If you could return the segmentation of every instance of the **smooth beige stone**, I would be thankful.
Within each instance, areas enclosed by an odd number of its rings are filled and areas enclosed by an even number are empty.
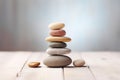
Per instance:
[[[52,30],[56,30],[64,28],[65,24],[60,22],[57,22],[49,24],[49,26],[48,27]]]
[[[46,66],[51,67],[64,67],[70,64],[71,64],[72,61],[70,57],[61,55],[56,55],[58,56],[48,56],[43,62]]]
[[[55,41],[64,42],[70,42],[71,40],[71,38],[67,37],[55,37],[49,36],[51,37],[47,37],[45,40],[49,42],[55,42],[53,41],[57,42]]]
[[[46,52],[50,55],[58,55],[69,54],[71,51],[71,49],[65,48],[48,48]]]
[[[31,62],[27,65],[30,67],[34,68],[39,66],[40,64],[40,62]]]
[[[78,59],[73,61],[73,65],[76,67],[80,67],[84,66],[85,62],[83,59]]]

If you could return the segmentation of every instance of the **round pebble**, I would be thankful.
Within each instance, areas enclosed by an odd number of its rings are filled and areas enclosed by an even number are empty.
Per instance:
[[[39,66],[40,64],[40,62],[31,62],[27,65],[30,67],[33,67],[34,68]]]
[[[51,30],[49,34],[52,36],[64,36],[66,34],[65,30]]]
[[[72,61],[71,58],[70,58],[67,56],[60,55],[58,56],[48,56],[43,62],[46,66],[51,67],[64,67],[70,64],[71,64]]]
[[[47,37],[46,40],[46,41],[51,42],[57,42],[55,41],[62,42],[70,42],[71,40],[71,38],[67,37],[55,37],[49,36],[51,37]]]
[[[66,43],[62,42],[50,42],[49,45],[49,47],[56,48],[64,48],[68,45]]]
[[[84,66],[85,62],[83,59],[78,59],[73,61],[73,65],[76,67],[80,67]]]
[[[56,22],[54,23],[49,24],[49,26],[48,27],[52,30],[56,30],[64,28],[65,24],[64,23]]]
[[[55,55],[58,54],[56,55],[68,54],[72,51],[71,50],[67,48],[49,48],[45,51],[50,55]]]

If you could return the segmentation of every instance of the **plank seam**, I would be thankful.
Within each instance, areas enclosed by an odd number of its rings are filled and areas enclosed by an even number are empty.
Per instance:
[[[95,80],[97,80],[90,67],[89,65],[88,68],[92,75]]]
[[[88,69],[95,80],[97,80],[91,69],[89,65],[85,66],[89,68]],[[81,55],[81,57],[84,61],[85,60],[83,56],[83,52]]]
[[[63,66],[62,70],[63,76],[63,80],[65,80],[64,68]]]
[[[20,70],[16,75],[16,77],[19,77],[20,76],[23,69],[25,65],[28,61],[32,55],[32,52],[27,58],[24,63]],[[17,78],[16,80],[18,80]]]

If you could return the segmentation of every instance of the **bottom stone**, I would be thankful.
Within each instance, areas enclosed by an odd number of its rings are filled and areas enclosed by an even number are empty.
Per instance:
[[[43,62],[46,66],[51,67],[64,67],[70,64],[71,64],[72,61],[70,57],[62,55],[58,55],[56,56],[48,56]]]

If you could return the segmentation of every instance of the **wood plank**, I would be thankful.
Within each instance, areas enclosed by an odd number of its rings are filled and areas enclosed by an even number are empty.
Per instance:
[[[45,67],[45,64],[44,66],[42,62],[43,60],[47,55],[44,53],[33,53],[32,57],[30,58],[25,66],[20,74],[18,78],[18,80],[57,80],[55,79],[59,80],[63,80],[63,72],[62,68],[49,68]],[[30,68],[28,67],[28,63],[32,61],[40,61],[42,63],[41,67],[35,68]]]
[[[64,75],[65,79],[66,80],[95,80],[93,76],[89,70],[88,67],[75,67],[73,68],[64,68],[64,73],[65,77]]]
[[[120,75],[119,77],[120,73],[120,53],[118,52],[94,52],[88,53],[90,52],[86,53],[82,53],[82,56],[85,60],[88,65],[89,65],[92,72],[96,79],[97,80],[120,80]]]
[[[87,66],[85,67],[68,67],[64,68],[64,79],[67,80],[95,80],[94,76],[92,74],[89,70]],[[81,58],[81,53],[71,53],[69,56],[71,57],[73,61],[77,59],[81,59],[82,57]],[[73,66],[72,63],[71,66]]]
[[[25,63],[27,59],[30,55],[32,53],[28,52],[0,52],[0,80],[16,80],[17,73],[21,70]]]

